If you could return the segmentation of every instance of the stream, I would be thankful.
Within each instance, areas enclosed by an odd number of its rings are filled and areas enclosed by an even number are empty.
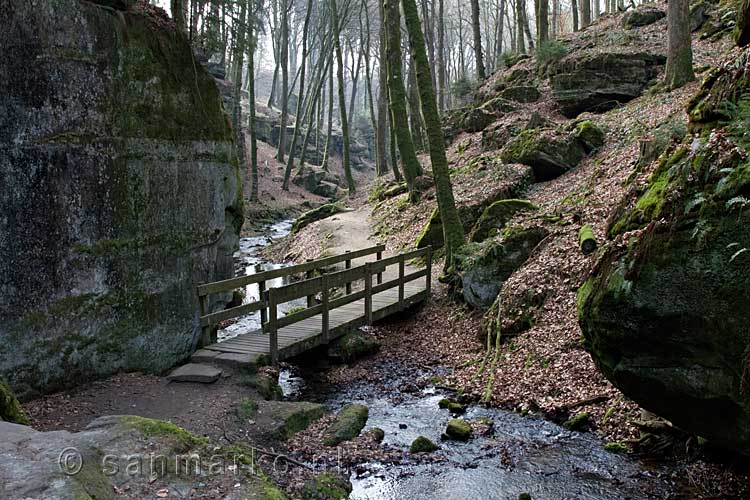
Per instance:
[[[478,436],[466,443],[442,441],[440,437],[450,416],[447,410],[439,408],[438,401],[448,395],[433,387],[416,390],[414,382],[435,373],[424,372],[419,368],[390,365],[387,359],[380,363],[379,370],[393,375],[378,385],[355,379],[344,386],[332,386],[318,381],[320,373],[327,368],[326,361],[308,361],[281,371],[280,382],[286,399],[320,402],[335,410],[351,401],[369,406],[369,418],[365,430],[378,426],[386,432],[383,444],[404,450],[406,457],[411,442],[421,434],[441,446],[437,453],[445,460],[437,463],[421,463],[407,459],[403,465],[388,465],[373,463],[361,464],[350,477],[353,487],[350,500],[516,500],[520,493],[527,492],[535,499],[634,499],[667,498],[675,487],[675,474],[665,467],[654,466],[630,457],[605,451],[603,441],[594,434],[569,431],[551,422],[535,417],[525,417],[510,411],[471,406],[463,417],[470,421],[484,416],[494,422],[494,432],[487,436]],[[265,262],[257,254],[260,249],[289,232],[292,221],[283,221],[267,227],[262,235],[242,239],[235,260],[238,269],[253,273],[257,264],[263,271],[287,265]],[[230,338],[247,329],[260,328],[258,314],[244,318],[220,332],[220,339]],[[258,296],[258,289],[256,285],[246,288],[246,301]],[[298,304],[286,304],[286,310]]]

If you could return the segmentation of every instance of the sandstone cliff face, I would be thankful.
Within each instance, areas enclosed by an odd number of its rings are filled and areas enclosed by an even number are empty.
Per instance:
[[[35,1],[7,0],[0,2],[6,15],[0,37],[3,59],[0,68],[0,252],[0,371],[22,397],[121,370],[161,371],[189,355],[199,339],[196,284],[232,275],[232,257],[242,220],[241,181],[228,126],[213,79],[193,59],[188,43],[174,32],[168,18],[140,5],[123,12],[77,0]]]

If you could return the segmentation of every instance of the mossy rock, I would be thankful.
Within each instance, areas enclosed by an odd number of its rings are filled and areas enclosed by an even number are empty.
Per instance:
[[[445,439],[460,441],[468,441],[472,436],[472,429],[469,423],[460,419],[452,419],[448,421],[444,435]]]
[[[593,121],[585,120],[580,122],[576,125],[575,134],[576,139],[580,142],[587,154],[590,153],[604,145],[605,132],[597,125]]]
[[[383,441],[385,437],[385,432],[382,428],[375,427],[369,430],[372,435],[375,440],[375,441],[379,443]]]
[[[283,391],[277,380],[270,376],[256,373],[242,374],[241,383],[257,390],[262,397],[267,400],[279,400],[283,398]]]
[[[28,425],[29,423],[28,419],[21,406],[7,382],[4,378],[0,377],[0,420],[24,425]]]
[[[577,414],[562,424],[563,427],[569,430],[574,431],[581,431],[586,429],[590,424],[590,415],[586,412],[582,412]]]
[[[305,227],[315,222],[332,216],[338,213],[340,213],[346,210],[343,204],[339,203],[329,203],[304,213],[298,217],[292,227],[291,234],[295,234]]]
[[[273,438],[283,441],[288,440],[296,434],[308,428],[314,422],[320,419],[326,412],[325,407],[320,404],[308,402],[295,402],[285,405],[286,409],[278,409],[281,413],[281,423],[275,429],[273,433]],[[284,403],[275,403],[279,405]]]
[[[587,349],[603,374],[629,398],[684,430],[709,439],[713,443],[750,456],[750,339],[747,328],[750,318],[750,235],[746,205],[750,204],[750,163],[740,130],[743,120],[742,115],[718,115],[712,111],[713,93],[742,100],[750,85],[745,72],[726,72],[703,86],[695,103],[704,103],[701,127],[720,126],[727,133],[706,135],[701,139],[685,138],[692,143],[663,160],[632,207],[625,212],[613,229],[641,228],[625,246],[608,244],[593,271],[579,291],[579,320]],[[740,54],[738,65],[747,61],[747,49]]]
[[[654,23],[666,17],[666,12],[663,11],[652,6],[639,6],[639,7],[630,11],[625,13],[622,18],[622,25],[624,29],[632,29],[649,25]]]
[[[335,446],[342,442],[353,439],[358,436],[366,424],[369,416],[369,411],[368,407],[360,404],[348,404],[341,409],[337,415],[336,419],[329,427],[326,431],[326,437],[323,442],[327,446]]]
[[[444,409],[448,409],[450,413],[455,414],[463,414],[466,410],[466,406],[458,402],[448,398],[443,398],[438,403],[440,408]]]
[[[509,142],[503,149],[500,156],[503,161],[509,163],[521,163],[529,166],[533,169],[535,178],[539,182],[551,180],[576,167],[583,157],[584,151],[581,145],[575,138],[568,135],[560,134],[550,129],[532,129],[523,131]]]
[[[198,436],[170,422],[136,416],[126,416],[122,418],[125,425],[140,432],[145,438],[162,438],[170,441],[176,452],[183,452],[208,445],[209,441],[206,437]]]
[[[610,442],[604,445],[604,450],[611,453],[622,454],[626,454],[630,452],[630,448],[625,444],[618,442]]]
[[[347,500],[353,489],[351,483],[345,478],[337,474],[329,472],[325,472],[316,476],[310,481],[306,483],[302,491],[302,500]]]
[[[537,88],[529,85],[519,85],[517,86],[511,86],[506,88],[499,93],[499,96],[504,99],[521,103],[532,103],[538,101],[541,96],[541,94]]]
[[[471,133],[481,132],[483,130],[493,122],[496,118],[493,112],[486,108],[481,106],[479,107],[469,109],[463,116],[460,123],[460,128],[465,131]]]
[[[431,453],[439,449],[437,445],[429,439],[423,436],[419,436],[412,442],[409,450],[411,454],[422,453]]]
[[[482,310],[488,309],[493,303],[504,283],[527,259],[536,246],[548,235],[548,231],[542,227],[534,227],[526,228],[514,226],[504,228],[501,237],[486,240],[480,243],[469,243],[458,249],[454,255],[454,272],[460,277],[462,293],[465,301],[473,307]]]
[[[335,361],[345,363],[350,363],[358,359],[377,353],[381,346],[380,342],[371,336],[358,331],[353,331],[335,340],[327,350],[327,356]]]
[[[469,233],[469,240],[473,242],[480,242],[502,230],[509,221],[519,212],[529,210],[537,210],[536,206],[527,200],[511,199],[496,201],[485,209]]]

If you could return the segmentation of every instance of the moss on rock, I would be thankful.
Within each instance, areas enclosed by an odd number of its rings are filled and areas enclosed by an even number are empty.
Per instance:
[[[341,409],[338,414],[335,421],[330,425],[326,432],[326,437],[323,442],[328,446],[335,446],[344,441],[351,440],[358,436],[366,424],[369,416],[369,412],[368,407],[360,404],[348,404]]]
[[[358,359],[374,354],[379,351],[381,344],[376,339],[357,330],[355,330],[335,340],[327,351],[327,356],[338,362],[346,363],[350,363]]]
[[[11,389],[5,379],[0,376],[0,420],[13,423],[28,425],[28,419]]]
[[[493,203],[485,209],[469,233],[469,240],[473,242],[480,242],[488,237],[493,236],[503,229],[507,223],[511,220],[514,215],[521,211],[536,210],[536,206],[527,200],[511,199],[500,200]]]
[[[576,167],[583,157],[584,153],[582,147],[574,136],[562,135],[548,129],[529,129],[523,131],[511,140],[502,150],[500,157],[506,163],[521,163],[529,166],[533,169],[535,177],[538,182],[551,180]]]
[[[460,441],[468,441],[472,435],[472,429],[469,423],[460,419],[452,419],[448,421],[444,435],[445,439]]]
[[[342,476],[330,472],[326,472],[316,476],[304,486],[302,493],[303,500],[346,500],[352,492],[352,486],[350,482]]]
[[[439,449],[437,445],[429,439],[423,436],[419,436],[411,443],[409,452],[412,454],[421,453],[431,453]]]
[[[305,227],[315,222],[332,216],[345,210],[344,204],[336,202],[338,203],[332,203],[326,204],[304,213],[297,218],[292,227],[291,234],[295,234]]]

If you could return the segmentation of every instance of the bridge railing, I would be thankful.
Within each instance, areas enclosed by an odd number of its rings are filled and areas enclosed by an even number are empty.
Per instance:
[[[351,269],[352,260],[375,255],[377,259],[381,259],[385,248],[384,244],[323,258],[268,271],[260,271],[260,266],[256,266],[256,273],[211,283],[203,284],[197,287],[200,309],[200,320],[202,331],[202,342],[204,346],[212,343],[215,326],[222,321],[261,311],[261,323],[265,331],[268,321],[268,291],[265,284],[270,280],[301,274],[305,277],[305,281],[312,279],[317,272],[338,264],[344,263],[346,269]],[[260,291],[258,300],[220,311],[214,312],[209,311],[209,298],[213,294],[230,292],[257,283]],[[308,307],[314,306],[314,293],[307,296]],[[347,293],[351,292],[352,283],[345,283]]]
[[[269,313],[268,328],[271,360],[275,365],[278,361],[278,331],[284,327],[320,314],[321,318],[321,332],[324,344],[329,341],[329,315],[331,310],[364,299],[364,308],[363,313],[366,324],[370,325],[373,321],[373,296],[386,290],[398,287],[398,307],[401,311],[406,308],[405,291],[405,284],[424,277],[426,292],[429,296],[431,286],[432,248],[427,247],[421,249],[378,260],[345,270],[326,274],[297,283],[270,289],[268,293],[268,309]],[[278,305],[305,297],[314,297],[320,294],[320,304],[310,305],[303,310],[278,318]],[[425,257],[426,267],[406,274],[407,261],[421,257]],[[387,268],[398,264],[398,277],[383,283],[383,276]],[[331,289],[345,287],[346,292],[343,296],[331,299]],[[364,290],[352,291],[351,284],[360,280],[364,281]]]

